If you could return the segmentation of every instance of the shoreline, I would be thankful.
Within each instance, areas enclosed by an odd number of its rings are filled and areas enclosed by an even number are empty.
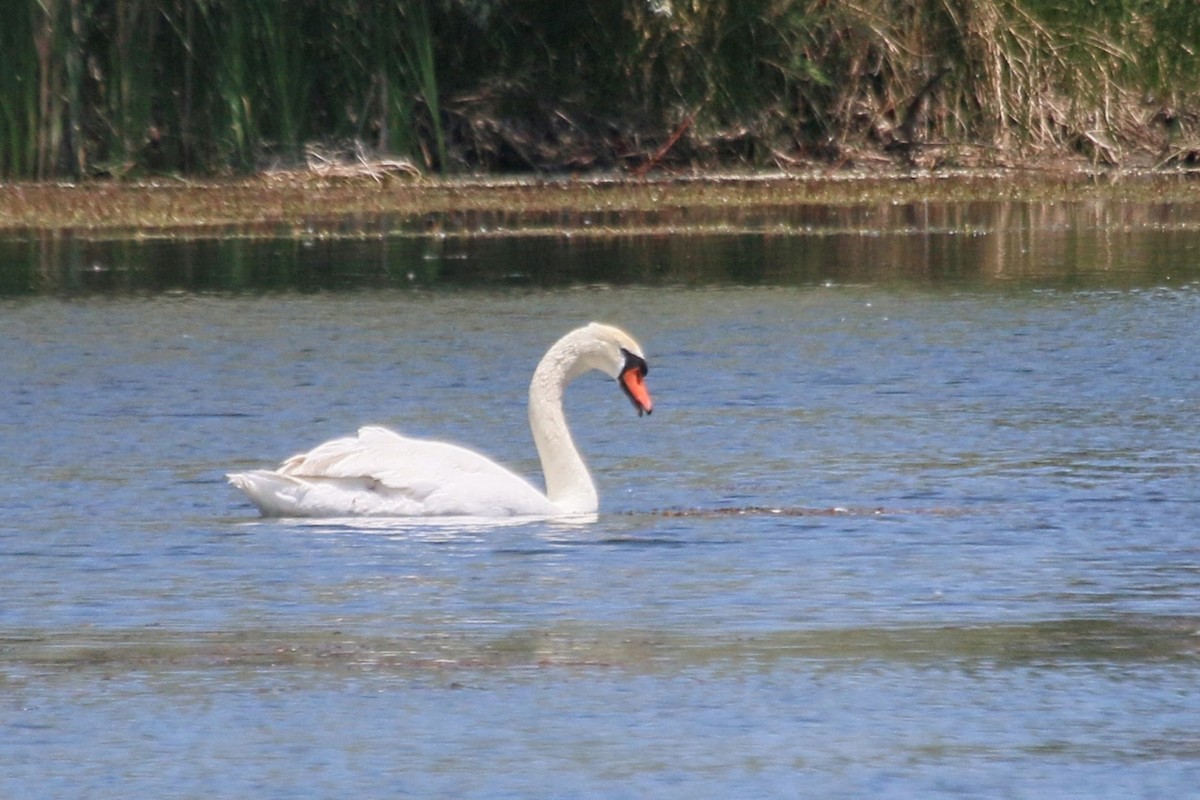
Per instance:
[[[1062,162],[1053,166],[969,170],[815,169],[800,171],[680,175],[492,176],[425,178],[368,165],[331,172],[300,170],[261,173],[243,178],[199,181],[164,177],[133,182],[37,183],[0,183],[0,239],[69,236],[82,239],[247,237],[252,238],[341,238],[396,235],[629,235],[720,230],[725,219],[759,212],[770,230],[787,231],[768,220],[805,207],[893,206],[917,203],[965,204],[982,202],[1049,203],[1080,201],[1200,204],[1200,169],[1106,169]]]

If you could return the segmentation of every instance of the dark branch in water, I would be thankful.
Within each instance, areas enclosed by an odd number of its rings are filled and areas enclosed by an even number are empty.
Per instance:
[[[744,506],[746,507],[725,507],[709,509],[668,509],[650,512],[654,516],[714,518],[740,516],[823,517],[855,516],[958,515],[968,513],[965,509],[939,508],[920,509],[877,507],[836,507],[822,508],[798,507]]]

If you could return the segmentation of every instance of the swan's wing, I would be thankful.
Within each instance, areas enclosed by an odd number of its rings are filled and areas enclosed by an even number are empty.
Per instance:
[[[556,508],[531,484],[488,458],[460,446],[442,442],[410,438],[381,427],[364,427],[355,436],[335,439],[285,461],[275,474],[311,485],[358,497],[347,511],[404,515],[432,515],[504,516],[524,514],[555,514]]]

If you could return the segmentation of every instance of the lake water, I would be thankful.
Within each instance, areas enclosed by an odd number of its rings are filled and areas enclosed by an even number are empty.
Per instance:
[[[702,237],[395,239],[316,241],[92,242],[71,238],[0,243],[0,459],[0,796],[113,798],[578,797],[1189,797],[1200,783],[1200,231],[1195,208],[964,206],[872,213],[832,210],[784,235],[747,229]],[[567,392],[568,417],[600,490],[601,514],[593,524],[436,525],[425,522],[263,520],[222,477],[227,470],[263,467],[369,422],[466,444],[540,480],[523,408],[531,368],[559,334],[593,318],[627,327],[646,349],[656,413],[640,420],[612,381],[592,374]]]

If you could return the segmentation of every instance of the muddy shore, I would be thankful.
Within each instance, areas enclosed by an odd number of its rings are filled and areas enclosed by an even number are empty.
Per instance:
[[[391,235],[618,235],[704,230],[730,224],[731,209],[738,220],[757,213],[769,228],[772,211],[809,205],[860,206],[921,203],[1024,202],[1077,202],[1200,203],[1200,170],[1161,171],[1113,170],[1068,166],[1052,168],[955,171],[824,171],[631,178],[625,175],[600,177],[430,179],[380,169],[341,174],[320,174],[304,171],[265,174],[236,180],[193,181],[167,178],[137,182],[92,182],[80,184],[0,183],[0,237],[67,235],[88,239],[237,236],[260,237],[345,237]]]

